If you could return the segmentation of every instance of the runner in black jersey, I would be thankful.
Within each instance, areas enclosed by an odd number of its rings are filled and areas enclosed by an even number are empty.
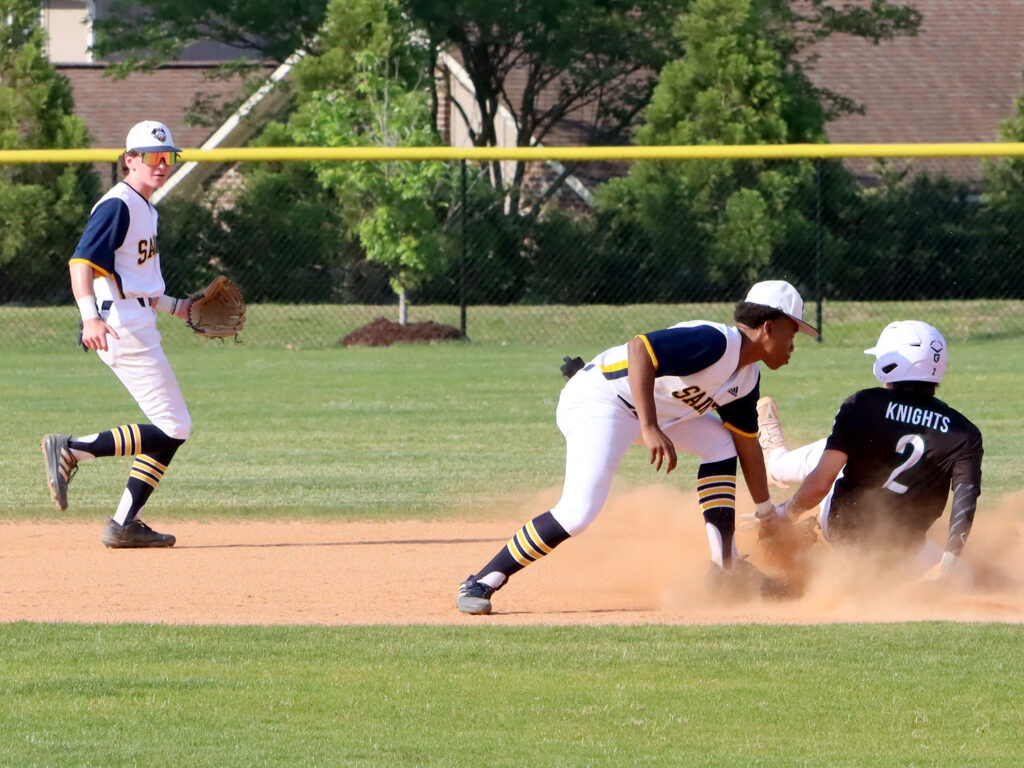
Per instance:
[[[956,563],[972,526],[981,485],[982,437],[979,429],[962,414],[935,397],[935,391],[944,374],[948,357],[945,340],[937,329],[920,321],[900,321],[886,326],[874,348],[865,351],[875,356],[874,374],[885,387],[863,390],[849,397],[838,411],[830,437],[794,451],[784,449],[775,404],[764,397],[759,404],[759,427],[769,475],[776,483],[803,482],[799,490],[775,511],[777,516],[791,519],[820,503],[820,525],[825,538],[835,544],[866,545],[873,549],[916,554],[921,566],[932,566],[924,578],[932,580],[945,576]],[[952,487],[953,505],[945,551],[927,541],[926,532],[943,513]]]

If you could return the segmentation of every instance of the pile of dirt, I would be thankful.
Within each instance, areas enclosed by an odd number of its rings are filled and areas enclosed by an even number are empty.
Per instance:
[[[383,318],[378,318],[370,323],[358,328],[339,340],[341,346],[389,346],[395,343],[406,342],[428,342],[463,339],[464,337],[460,330],[452,326],[441,324],[431,321],[403,325]]]

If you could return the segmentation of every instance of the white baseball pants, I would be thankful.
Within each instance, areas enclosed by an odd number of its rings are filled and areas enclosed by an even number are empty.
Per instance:
[[[107,336],[108,350],[98,350],[99,358],[107,364],[135,400],[149,421],[170,437],[181,440],[189,438],[191,427],[191,418],[174,373],[161,346],[161,336],[157,328],[155,310],[149,306],[140,305],[137,299],[125,299],[101,304],[100,315],[118,333],[119,339]]]
[[[607,385],[598,369],[578,372],[562,390],[556,412],[556,422],[566,441],[566,470],[561,498],[550,512],[567,533],[576,536],[595,520],[607,499],[615,472],[629,447],[640,442],[641,429],[636,415]],[[663,423],[660,427],[673,442],[678,452],[696,455],[704,462],[724,460],[737,455],[731,434],[714,415],[705,415],[694,418]]]

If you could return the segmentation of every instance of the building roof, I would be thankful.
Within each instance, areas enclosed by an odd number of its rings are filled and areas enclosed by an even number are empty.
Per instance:
[[[151,73],[137,73],[120,80],[104,76],[106,64],[55,64],[58,71],[69,79],[72,88],[76,115],[83,120],[93,139],[93,148],[121,149],[128,130],[136,122],[146,119],[158,120],[168,125],[177,145],[183,148],[197,148],[214,131],[215,127],[186,125],[185,115],[198,93],[208,97],[231,98],[241,94],[241,81],[237,77],[227,81],[206,79],[216,64],[207,63],[180,63],[165,65]]]
[[[874,44],[861,38],[836,34],[817,44],[812,51],[819,57],[810,73],[811,81],[863,104],[865,114],[844,116],[826,126],[831,143],[900,143],[997,142],[1000,122],[1015,113],[1014,101],[1021,92],[1024,63],[1024,0],[908,0],[923,15],[918,35]],[[932,168],[971,180],[979,177],[979,160],[915,159],[913,168]]]

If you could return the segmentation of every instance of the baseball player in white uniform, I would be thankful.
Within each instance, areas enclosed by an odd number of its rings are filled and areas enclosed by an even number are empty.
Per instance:
[[[133,397],[150,423],[130,423],[99,433],[76,437],[65,434],[47,434],[42,441],[49,490],[58,510],[67,509],[68,483],[80,463],[101,457],[134,456],[127,484],[114,514],[103,530],[102,543],[113,548],[168,547],[175,543],[175,536],[156,532],[138,518],[141,511],[163,477],[176,451],[190,435],[191,418],[173,371],[163,351],[155,313],[156,309],[186,318],[188,301],[165,295],[157,237],[158,211],[148,202],[153,192],[164,184],[179,155],[167,125],[154,121],[143,121],[130,128],[120,163],[124,177],[96,203],[69,265],[72,289],[82,317],[82,345],[97,352]]]
[[[796,289],[785,281],[767,281],[755,284],[734,310],[735,326],[703,321],[684,322],[666,329],[636,336],[628,343],[605,350],[571,378],[561,393],[555,419],[566,440],[566,471],[561,498],[553,508],[523,525],[491,560],[458,587],[456,608],[470,614],[490,614],[492,594],[506,584],[511,575],[546,555],[571,536],[579,535],[598,515],[607,498],[614,473],[630,445],[641,442],[648,450],[655,469],[674,470],[679,450],[701,457],[696,486],[711,550],[710,586],[720,586],[741,580],[749,583],[753,568],[739,558],[734,541],[737,456],[757,509],[772,510],[762,453],[757,440],[757,412],[761,361],[774,370],[788,363],[797,331],[817,336],[817,331],[802,320],[803,301]],[[755,572],[759,588],[768,582]]]

